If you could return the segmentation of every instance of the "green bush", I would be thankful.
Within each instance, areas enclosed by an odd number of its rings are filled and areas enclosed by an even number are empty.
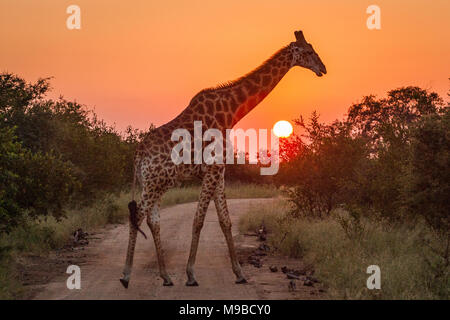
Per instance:
[[[0,233],[7,232],[22,222],[25,212],[30,216],[48,215],[50,213],[56,217],[61,217],[63,213],[63,207],[73,190],[77,185],[71,165],[52,155],[32,152],[21,145],[16,139],[13,129],[5,128],[0,128]]]
[[[50,89],[50,79],[40,79],[35,83],[28,83],[18,76],[3,72],[0,77],[0,128],[15,128],[15,134],[19,143],[37,157],[41,155],[48,155],[63,162],[70,164],[72,176],[79,182],[80,188],[73,190],[72,197],[77,203],[93,201],[99,194],[106,194],[112,192],[118,192],[129,187],[133,177],[134,153],[136,143],[145,134],[129,127],[123,136],[113,127],[98,119],[94,112],[88,111],[86,107],[76,102],[68,101],[61,97],[57,100],[45,99]],[[53,178],[55,183],[63,183],[63,175]],[[39,175],[38,169],[34,174]]]

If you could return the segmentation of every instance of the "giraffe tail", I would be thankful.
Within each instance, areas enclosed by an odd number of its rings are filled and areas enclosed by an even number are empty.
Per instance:
[[[133,178],[132,191],[132,201],[128,204],[130,224],[137,230],[147,239],[147,237],[145,233],[141,230],[138,224],[138,219],[137,214],[138,216],[138,211],[137,204],[135,200],[135,195],[136,175],[136,165],[135,165]]]
[[[147,237],[145,233],[141,230],[138,224],[137,217],[138,212],[136,200],[131,200],[133,201],[129,202],[128,207],[130,214],[129,216],[130,224],[137,230],[147,239]]]

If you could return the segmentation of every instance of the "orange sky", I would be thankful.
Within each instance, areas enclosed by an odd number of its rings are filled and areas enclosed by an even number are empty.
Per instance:
[[[16,73],[32,81],[40,77],[54,76],[52,96],[62,95],[94,108],[100,117],[122,129],[129,124],[142,129],[147,128],[150,123],[160,125],[170,120],[185,108],[193,96],[200,90],[238,77],[252,70],[283,46],[294,40],[293,30],[303,29],[306,38],[320,55],[329,73],[320,79],[310,71],[298,68],[291,70],[269,96],[237,126],[241,127],[269,128],[280,119],[292,120],[301,114],[309,115],[312,110],[318,110],[324,120],[332,120],[343,115],[350,104],[367,94],[383,95],[387,90],[406,85],[416,85],[432,89],[445,97],[450,87],[450,1],[446,0],[338,0],[235,0],[221,1],[77,0],[0,0],[0,70]],[[74,3],[81,7],[82,30],[67,30],[66,25],[66,7]],[[371,31],[366,28],[366,7],[374,3],[381,7],[381,31]]]

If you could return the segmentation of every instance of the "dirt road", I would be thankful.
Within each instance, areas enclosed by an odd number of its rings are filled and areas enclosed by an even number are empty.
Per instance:
[[[67,274],[55,277],[34,299],[256,299],[267,298],[270,291],[276,291],[283,294],[269,297],[273,298],[295,298],[287,290],[286,281],[281,273],[271,275],[269,271],[255,268],[251,266],[244,266],[243,270],[249,280],[249,284],[239,285],[234,284],[235,277],[232,271],[225,240],[219,225],[214,205],[210,205],[201,235],[195,268],[198,287],[185,287],[185,269],[189,251],[193,218],[197,203],[188,203],[161,210],[161,233],[167,268],[175,286],[163,287],[159,274],[153,240],[145,222],[144,229],[149,237],[147,241],[139,234],[135,254],[134,265],[129,288],[124,290],[119,281],[125,259],[128,237],[128,224],[111,226],[100,235],[99,239],[91,242],[84,252],[88,262],[81,265],[81,290],[69,290],[66,286]],[[237,223],[239,215],[245,213],[252,204],[273,201],[269,199],[237,199],[228,201],[231,218],[233,222],[233,235],[238,236]],[[309,292],[299,292],[300,296],[309,297]],[[268,275],[263,277],[250,274],[256,272]],[[239,246],[249,246],[236,239]],[[273,287],[267,291],[267,286]]]

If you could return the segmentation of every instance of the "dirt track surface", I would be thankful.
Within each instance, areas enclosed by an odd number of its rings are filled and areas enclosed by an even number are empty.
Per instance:
[[[128,224],[111,226],[101,233],[98,240],[93,240],[84,252],[87,262],[80,265],[81,269],[81,290],[69,290],[66,286],[67,274],[56,277],[36,295],[34,299],[234,299],[311,299],[315,293],[310,293],[309,288],[302,288],[295,293],[287,290],[287,281],[281,272],[271,274],[267,266],[259,269],[244,263],[243,270],[249,283],[244,285],[234,284],[235,277],[231,269],[231,265],[225,240],[219,225],[214,205],[210,204],[202,232],[195,267],[196,278],[199,283],[199,287],[185,287],[186,278],[185,269],[189,253],[192,224],[197,203],[189,203],[175,206],[161,210],[161,234],[167,269],[174,283],[173,287],[162,287],[162,280],[159,276],[156,254],[152,237],[147,225],[143,223],[143,228],[148,237],[147,241],[139,234],[134,259],[134,265],[129,288],[124,290],[119,281],[123,269],[128,239]],[[233,225],[233,234],[238,249],[253,247],[247,243],[255,240],[239,236],[237,225],[239,215],[244,214],[251,205],[271,201],[271,199],[232,199],[227,201]]]

